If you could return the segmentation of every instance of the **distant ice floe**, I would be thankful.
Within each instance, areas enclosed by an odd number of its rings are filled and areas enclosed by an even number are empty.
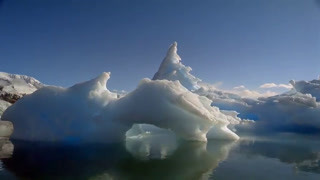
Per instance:
[[[314,80],[310,81],[299,81],[297,82],[291,81],[293,89],[285,93],[269,97],[262,97],[255,99],[242,98],[242,97],[229,96],[222,98],[224,95],[217,97],[211,93],[201,92],[201,94],[206,96],[213,100],[213,104],[211,105],[217,106],[222,109],[237,111],[242,119],[250,119],[256,122],[253,124],[240,125],[236,128],[241,131],[253,131],[256,133],[279,132],[309,133],[320,133],[320,108],[317,96],[319,96],[319,87],[318,80]]]
[[[316,101],[320,101],[320,80],[318,79],[314,79],[316,80],[308,81],[297,81],[291,80],[290,83],[294,88],[297,92],[299,92],[303,94],[310,94],[318,100]]]

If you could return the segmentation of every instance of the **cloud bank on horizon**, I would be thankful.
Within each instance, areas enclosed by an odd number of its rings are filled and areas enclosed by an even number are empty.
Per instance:
[[[292,85],[290,84],[282,84],[268,83],[264,83],[266,84],[262,84],[259,88],[280,88],[291,89],[292,87]]]
[[[263,93],[249,90],[243,85],[236,87],[231,90],[222,90],[204,82],[190,73],[191,68],[182,64],[181,59],[177,52],[177,42],[170,46],[166,56],[152,79],[143,79],[135,90],[127,94],[119,94],[111,92],[107,89],[107,81],[110,77],[110,73],[104,73],[95,79],[66,88],[51,86],[44,87],[32,94],[24,97],[5,111],[1,118],[13,122],[15,130],[12,136],[13,138],[34,141],[60,141],[95,142],[120,140],[136,133],[154,132],[162,128],[172,131],[179,137],[188,140],[205,141],[209,138],[224,139],[236,139],[240,137],[234,132],[285,132],[316,133],[320,132],[320,108],[318,100],[320,96],[320,80],[306,81],[290,81],[290,85],[270,83],[263,84],[259,88],[284,88],[292,90],[278,95],[270,91]],[[136,132],[131,134],[125,132]]]

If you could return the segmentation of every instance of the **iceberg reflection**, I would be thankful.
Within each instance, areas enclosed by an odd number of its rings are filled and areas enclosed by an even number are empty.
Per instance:
[[[125,143],[109,144],[91,144],[71,145],[51,143],[39,143],[20,141],[1,141],[0,154],[0,180],[10,176],[3,176],[5,174],[10,175],[11,179],[91,179],[206,179],[233,179],[241,177],[246,180],[255,177],[268,178],[272,179],[277,177],[298,179],[303,177],[310,178],[317,178],[320,173],[320,143],[316,140],[300,139],[296,137],[292,137],[289,141],[277,138],[269,139],[243,139],[239,141],[222,141],[216,140],[205,143],[199,142],[180,141],[172,134],[158,132],[153,134],[148,133],[140,134],[127,139]],[[271,169],[271,173],[266,176],[264,168]],[[220,164],[223,160],[224,164]]]
[[[207,178],[211,174],[212,170],[218,166],[219,162],[227,158],[229,150],[233,147],[234,142],[226,141],[211,141],[207,144],[202,142],[181,142],[177,143],[169,138],[165,138],[161,140],[161,136],[149,136],[149,137],[137,139],[131,139],[124,144],[98,144],[76,145],[69,145],[49,143],[39,143],[19,141],[12,141],[15,146],[12,158],[2,160],[5,169],[9,171],[19,178],[42,179],[142,179],[192,179]]]

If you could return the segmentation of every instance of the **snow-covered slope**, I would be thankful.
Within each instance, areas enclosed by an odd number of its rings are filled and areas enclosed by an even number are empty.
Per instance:
[[[44,86],[44,85],[34,78],[27,76],[24,75],[10,74],[4,72],[0,72],[0,91],[7,93],[21,95],[28,94],[32,93],[38,89]]]
[[[0,72],[0,118],[5,109],[6,109],[12,104],[14,103],[23,96],[27,94],[30,94],[42,87],[45,86],[37,80],[33,78],[28,76],[22,75],[11,74],[3,72]]]

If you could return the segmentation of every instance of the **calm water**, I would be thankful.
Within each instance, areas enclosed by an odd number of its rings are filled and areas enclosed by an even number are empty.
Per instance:
[[[247,179],[320,179],[320,142],[316,139],[311,139],[307,137],[285,136],[276,137],[268,139],[264,138],[244,138],[238,142],[220,141],[209,141],[208,143],[190,142],[181,142],[171,138],[160,136],[153,136],[128,140],[127,142],[116,144],[98,144],[76,145],[70,146],[46,143],[32,143],[20,141],[3,141],[0,143],[3,147],[0,151],[0,179],[69,179],[87,179],[91,180],[100,179]],[[10,158],[10,148],[14,146],[13,154]]]

